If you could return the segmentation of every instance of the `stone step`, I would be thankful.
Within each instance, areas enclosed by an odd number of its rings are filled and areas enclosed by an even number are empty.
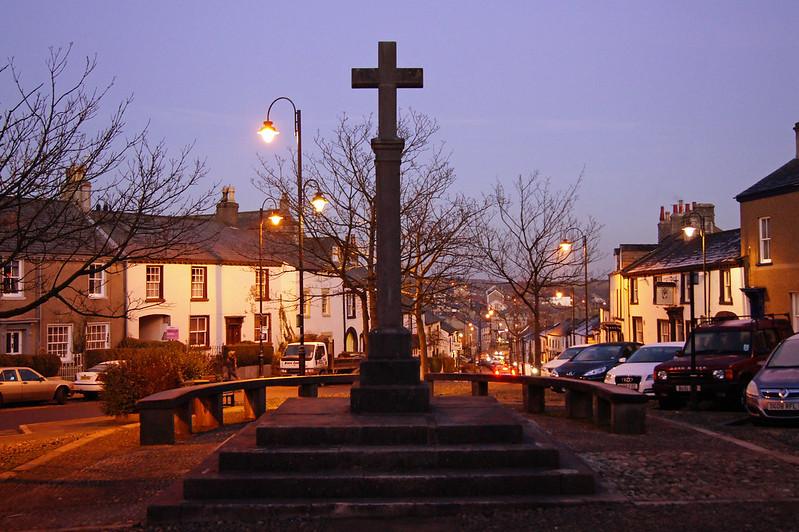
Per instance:
[[[256,441],[258,446],[271,447],[282,447],[298,445],[316,445],[324,447],[339,445],[412,445],[502,443],[521,443],[523,435],[521,423],[501,423],[437,425],[403,423],[401,424],[327,426],[299,426],[272,424],[258,427],[256,431]]]
[[[296,526],[291,516],[301,516],[320,519],[320,529],[364,530],[374,528],[374,519],[391,519],[386,524],[393,525],[401,523],[401,519],[432,517],[440,528],[442,516],[470,513],[491,513],[522,508],[559,507],[574,507],[575,512],[588,503],[628,504],[628,500],[622,496],[603,493],[596,495],[524,495],[445,497],[432,499],[415,497],[400,501],[393,499],[351,499],[343,498],[324,500],[270,500],[244,499],[236,501],[207,499],[202,501],[164,501],[148,506],[147,524],[194,523],[206,525],[210,523],[240,523],[259,524],[259,529],[269,525],[276,530]],[[350,526],[331,527],[336,521],[345,521]],[[407,529],[418,529],[419,522],[408,523]],[[280,518],[287,519],[284,524]],[[391,530],[401,529],[394,526]],[[358,518],[367,519],[359,522]]]
[[[454,469],[508,467],[559,467],[559,455],[556,449],[535,444],[523,443],[514,445],[497,444],[458,446],[447,445],[427,446],[372,446],[366,447],[344,446],[325,448],[312,447],[290,448],[266,448],[223,450],[219,456],[219,471],[275,471],[300,472],[330,470],[408,471],[412,470],[449,468]]]
[[[234,474],[211,472],[184,479],[183,498],[187,500],[226,499],[277,499],[385,498],[402,499],[414,497],[439,497],[517,495],[573,495],[594,493],[595,487],[593,474],[573,469],[549,469],[530,468],[526,469],[456,470],[441,470],[403,473],[365,472],[265,473],[252,473],[238,472]]]

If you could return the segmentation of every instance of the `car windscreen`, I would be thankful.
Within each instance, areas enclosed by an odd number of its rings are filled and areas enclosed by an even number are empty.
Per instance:
[[[795,368],[799,367],[799,340],[784,341],[774,352],[771,356],[767,364],[767,368]]]
[[[628,358],[627,363],[640,363],[663,362],[673,359],[681,348],[678,346],[655,346],[647,347],[645,346],[640,348],[632,355]]]
[[[115,364],[107,363],[108,362],[104,362],[96,365],[88,369],[87,372],[93,372],[102,373],[106,371],[110,368],[114,366],[115,366]]]
[[[694,337],[696,355],[733,354],[739,353],[744,354],[749,354],[751,347],[751,332],[744,330],[710,330],[706,331],[696,330]],[[691,343],[690,338],[685,347],[684,355],[692,355]]]
[[[570,360],[584,348],[568,348],[559,355],[555,360]]]
[[[621,350],[621,347],[617,345],[597,345],[587,347],[574,357],[572,360],[576,362],[599,361],[607,361],[617,359]]]
[[[292,344],[287,346],[283,356],[283,358],[298,358],[298,355],[300,346],[296,344]],[[305,357],[308,361],[312,358],[314,350],[313,345],[304,345]]]

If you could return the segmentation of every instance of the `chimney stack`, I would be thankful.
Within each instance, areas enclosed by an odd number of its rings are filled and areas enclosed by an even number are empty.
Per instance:
[[[215,217],[219,222],[229,226],[237,226],[238,210],[238,205],[235,201],[235,188],[232,186],[226,186],[222,188],[222,197],[219,203],[217,203]]]
[[[796,143],[796,158],[798,158],[799,160],[799,122],[797,122],[794,127]]]
[[[72,201],[84,212],[89,212],[91,209],[91,183],[85,179],[86,171],[84,165],[71,165],[66,172],[66,181],[61,194],[61,199],[65,201]]]

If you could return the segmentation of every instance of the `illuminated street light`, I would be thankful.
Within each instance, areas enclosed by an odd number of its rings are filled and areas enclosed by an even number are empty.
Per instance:
[[[258,369],[258,376],[262,378],[263,374],[264,349],[263,346],[263,336],[264,322],[263,324],[264,277],[265,273],[263,269],[263,235],[264,207],[266,203],[271,198],[267,198],[263,201],[259,211],[259,228],[258,251],[258,271],[257,276],[259,304],[259,316],[260,324],[258,333],[259,337]],[[279,225],[283,218],[276,205],[268,218],[274,226]]]
[[[585,299],[584,303],[585,307],[585,320],[584,324],[585,328],[585,340],[587,344],[588,338],[589,304],[588,264],[588,256],[587,237],[585,233],[576,228],[572,230],[575,231],[582,237],[583,253],[584,285],[584,291]],[[572,251],[574,243],[565,237],[558,246],[563,253],[568,254]],[[574,302],[572,302],[572,306],[574,306]]]

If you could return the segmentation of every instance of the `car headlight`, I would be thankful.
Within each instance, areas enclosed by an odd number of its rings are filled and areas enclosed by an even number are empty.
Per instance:
[[[668,376],[668,375],[667,371],[663,370],[656,372],[656,376],[657,380],[667,380]]]
[[[719,380],[724,380],[725,378],[725,371],[723,370],[714,370],[712,373],[713,378]]]
[[[747,386],[745,390],[745,394],[748,396],[753,397],[758,397],[759,395],[759,389],[757,385],[754,381],[750,381]]]
[[[609,373],[605,375],[604,382],[608,384],[612,384],[614,378],[612,374]]]
[[[531,372],[532,375],[539,375],[540,373],[539,369],[536,367],[532,367]]]
[[[586,377],[593,376],[601,374],[607,370],[607,366],[603,366],[590,370],[583,375]]]

